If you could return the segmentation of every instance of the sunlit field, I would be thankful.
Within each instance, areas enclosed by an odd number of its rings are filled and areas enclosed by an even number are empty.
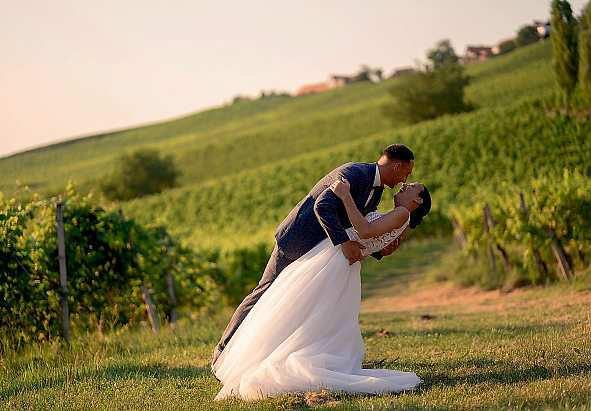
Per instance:
[[[472,409],[478,408],[549,409],[590,409],[591,404],[591,283],[582,282],[544,288],[521,290],[502,295],[497,291],[485,292],[474,289],[464,289],[432,282],[433,271],[442,270],[441,258],[452,248],[447,241],[411,243],[383,264],[369,261],[362,275],[364,298],[362,304],[361,326],[366,348],[365,366],[415,371],[425,382],[415,391],[397,395],[375,396],[355,396],[337,393],[294,394],[252,403],[237,401],[211,402],[221,385],[209,372],[208,367],[211,351],[230,311],[205,318],[186,319],[173,331],[166,329],[156,336],[145,330],[122,330],[99,339],[92,335],[75,342],[70,349],[62,351],[56,345],[7,355],[1,364],[0,405],[3,409],[84,409],[97,408],[120,409],[306,409]]]

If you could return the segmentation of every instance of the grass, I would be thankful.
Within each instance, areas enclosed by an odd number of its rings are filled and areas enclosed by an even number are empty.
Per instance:
[[[425,381],[418,390],[398,395],[358,396],[335,393],[322,393],[316,396],[288,395],[253,403],[239,401],[211,402],[221,385],[209,373],[207,366],[211,350],[231,312],[225,311],[200,319],[185,319],[175,331],[165,329],[155,337],[147,329],[121,330],[100,340],[91,335],[77,340],[69,350],[57,346],[31,347],[20,353],[6,352],[0,363],[0,409],[296,409],[319,408],[342,409],[472,409],[476,408],[547,409],[591,409],[591,291],[576,291],[571,284],[519,291],[504,296],[498,293],[459,289],[437,283],[424,282],[427,273],[437,268],[450,249],[449,239],[409,243],[397,255],[380,263],[369,261],[362,275],[364,297],[360,322],[366,346],[366,365],[414,371]],[[450,299],[447,290],[462,298]]]

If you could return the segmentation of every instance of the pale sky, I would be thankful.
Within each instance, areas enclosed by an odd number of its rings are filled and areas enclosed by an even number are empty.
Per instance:
[[[416,59],[424,59],[425,51],[442,38],[450,38],[458,53],[463,52],[467,43],[491,45],[514,34],[518,27],[535,19],[548,19],[550,0],[306,0],[192,1],[108,0],[91,1],[41,0],[0,1],[0,156],[54,141],[171,118],[228,102],[237,94],[258,94],[261,89],[294,91],[302,84],[324,81],[330,73],[354,73],[363,64],[382,67],[388,75],[395,67],[413,65]],[[585,0],[570,2],[578,13]]]

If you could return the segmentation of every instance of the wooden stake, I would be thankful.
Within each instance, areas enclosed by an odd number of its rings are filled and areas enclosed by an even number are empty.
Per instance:
[[[496,248],[501,254],[505,270],[507,273],[511,273],[511,265],[506,250],[499,244],[495,242]],[[487,204],[485,208],[485,214],[487,215],[488,221],[493,230],[496,226],[496,222],[492,216],[492,212],[488,204]]]
[[[487,237],[487,251],[489,260],[491,267],[492,272],[496,272],[496,258],[493,250],[489,233],[489,218],[488,220],[489,207],[487,203],[483,210],[483,229]]]
[[[71,336],[69,320],[69,310],[67,298],[68,293],[67,286],[67,271],[65,245],[65,234],[63,218],[63,206],[60,200],[56,205],[56,217],[58,252],[58,257],[60,277],[60,301],[62,316],[62,326],[63,336],[66,342],[70,343]]]
[[[176,259],[174,255],[172,257],[172,263],[167,273],[167,289],[170,302],[171,306],[170,317],[170,321],[171,327],[175,328],[174,327],[177,320],[177,310],[176,312],[177,305],[177,301],[174,284],[174,279],[172,275],[172,269],[174,266]]]
[[[156,310],[148,288],[145,286],[145,282],[142,282],[141,288],[142,296],[146,309],[151,326],[152,331],[156,334],[159,330],[159,322]],[[138,263],[135,254],[133,258],[137,268],[140,268]],[[122,219],[124,218],[124,214],[122,209],[119,209],[119,214]],[[129,239],[130,244],[132,239]]]
[[[456,234],[455,236],[456,240],[462,249],[465,249],[466,247],[467,242],[465,233],[460,223],[454,218],[452,218],[451,221],[453,227]]]
[[[141,286],[142,295],[147,311],[152,330],[155,333],[157,333],[159,329],[159,323],[157,315],[151,296],[147,287],[143,283]]]
[[[556,259],[559,270],[559,272],[563,278],[563,279],[568,280],[572,276],[572,272],[565,252],[557,238],[553,229],[549,229],[548,233],[551,240],[551,247]]]

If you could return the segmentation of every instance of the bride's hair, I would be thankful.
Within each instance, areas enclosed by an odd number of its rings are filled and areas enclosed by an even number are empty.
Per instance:
[[[419,193],[419,197],[424,201],[414,210],[410,214],[410,220],[409,225],[412,230],[422,223],[423,218],[428,214],[431,208],[431,199],[430,194],[426,186],[423,185],[424,189]]]

